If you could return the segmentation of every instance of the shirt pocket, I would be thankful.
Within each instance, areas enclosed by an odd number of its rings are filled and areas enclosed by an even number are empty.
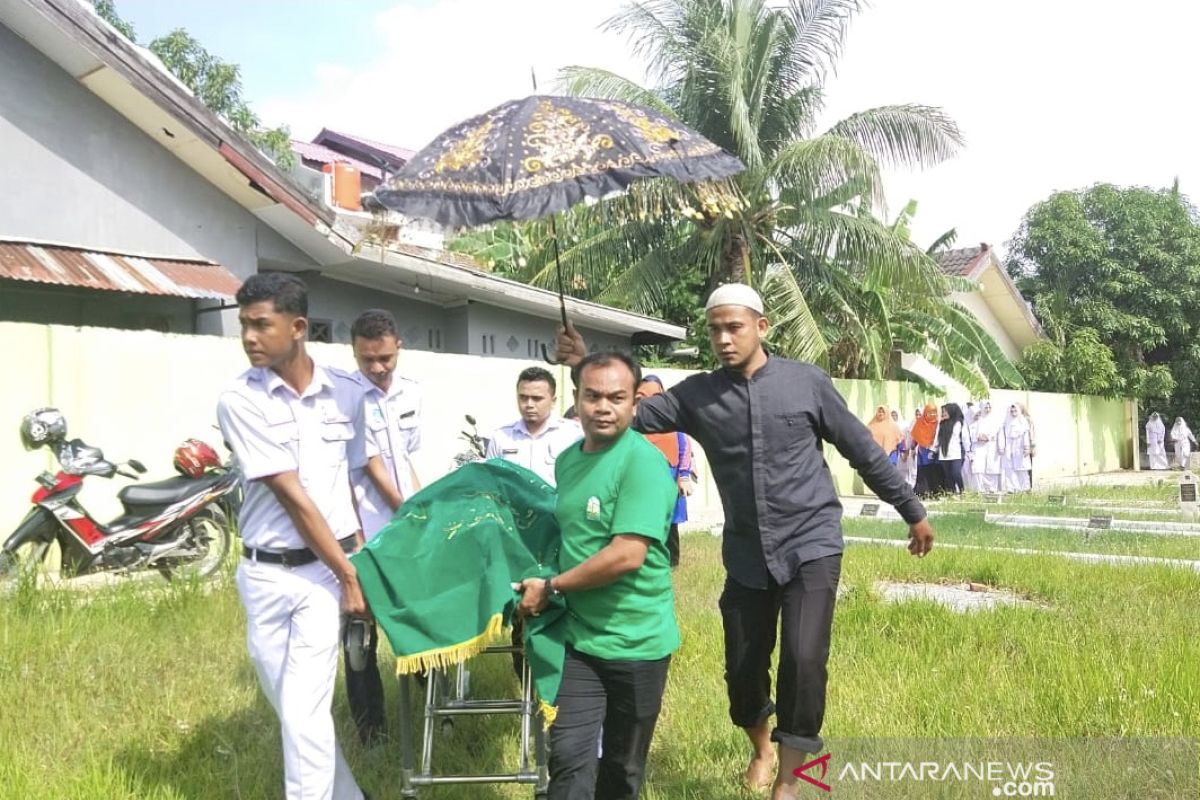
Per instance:
[[[767,441],[776,446],[767,449],[773,450],[777,447],[777,452],[782,456],[785,463],[794,464],[797,456],[812,450],[816,442],[816,435],[809,415],[802,412],[778,412],[772,415],[772,423],[769,430],[765,432]]]
[[[390,457],[392,453],[392,447],[391,438],[388,433],[386,419],[377,411],[373,411],[367,414],[366,428],[371,432],[371,437],[380,454],[385,457]]]
[[[405,453],[410,452],[418,446],[420,441],[419,430],[419,417],[416,407],[396,409],[396,425],[399,435],[399,440],[396,444]]]
[[[319,450],[322,466],[332,466],[345,462],[347,458],[347,447],[354,437],[354,425],[350,417],[342,414],[331,414],[324,419],[321,425],[321,445]]]

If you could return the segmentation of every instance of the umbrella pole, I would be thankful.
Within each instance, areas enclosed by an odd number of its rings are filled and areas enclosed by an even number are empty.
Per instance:
[[[569,323],[565,304],[565,292],[560,260],[560,251],[556,223],[556,214],[549,217],[552,236],[552,245],[555,262],[556,274],[560,304],[560,312],[562,325],[565,331]],[[543,342],[541,349],[543,360],[552,365],[560,363],[550,358],[545,344]]]

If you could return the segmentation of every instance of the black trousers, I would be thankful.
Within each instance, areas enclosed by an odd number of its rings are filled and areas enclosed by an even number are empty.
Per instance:
[[[824,748],[820,735],[825,709],[828,659],[837,586],[840,578],[841,553],[804,563],[792,581],[782,586],[771,580],[767,589],[750,589],[728,577],[720,601],[725,640],[725,674],[732,722],[739,727],[754,728],[776,712],[777,718],[771,740],[806,753],[818,753]],[[779,629],[783,631],[776,685],[776,703],[771,703],[769,671]]]
[[[939,463],[942,473],[942,487],[945,492],[961,494],[964,488],[963,478],[962,474],[963,462],[960,458],[951,460],[940,460]]]
[[[678,523],[672,523],[669,528],[666,543],[669,554],[669,565],[676,568],[680,562],[680,537]]]
[[[385,732],[385,712],[383,686],[377,662],[378,628],[372,623],[366,662],[362,671],[352,671],[346,645],[345,632],[349,627],[344,625],[343,638],[343,655],[348,704],[361,742],[365,745],[370,745]]]
[[[649,748],[661,706],[670,660],[670,656],[654,661],[607,660],[579,653],[568,645],[562,681],[557,700],[559,713],[550,731],[549,800],[632,800],[639,795]],[[602,732],[602,755],[597,757],[597,744]]]

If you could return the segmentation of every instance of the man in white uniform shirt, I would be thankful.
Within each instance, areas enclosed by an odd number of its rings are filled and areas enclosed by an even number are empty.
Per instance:
[[[365,469],[353,473],[354,490],[363,526],[364,540],[370,540],[389,522],[400,504],[421,488],[409,456],[420,447],[420,397],[418,384],[395,373],[402,344],[398,336],[394,316],[385,310],[374,309],[363,312],[354,322],[351,329],[353,351],[359,369],[355,376],[363,391],[367,464]],[[348,703],[361,740],[365,744],[372,744],[385,730],[385,719],[383,686],[377,663],[378,636],[374,626],[359,622],[365,645],[361,669],[354,669],[350,649],[358,643],[346,642],[346,682]]]
[[[486,458],[501,458],[531,470],[553,487],[555,484],[555,462],[559,454],[583,437],[583,431],[577,421],[565,419],[553,412],[556,402],[556,381],[548,371],[539,367],[531,367],[521,371],[517,381],[517,403],[521,418],[516,421],[493,432],[486,451]]]
[[[222,433],[241,464],[245,493],[238,524],[244,545],[236,582],[247,615],[248,648],[262,688],[280,720],[284,760],[285,795],[288,800],[358,800],[363,797],[337,745],[331,708],[336,671],[341,614],[362,615],[368,612],[353,566],[345,555],[356,547],[360,528],[350,488],[349,470],[366,464],[361,390],[348,374],[316,365],[306,353],[308,295],[302,280],[283,272],[252,275],[237,292],[242,344],[252,366],[219,396],[218,417]]]

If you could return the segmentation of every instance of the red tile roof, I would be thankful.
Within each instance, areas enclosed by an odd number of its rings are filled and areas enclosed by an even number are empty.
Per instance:
[[[990,246],[984,244],[978,247],[964,248],[944,251],[937,256],[942,269],[946,274],[959,277],[968,277],[980,265],[982,258],[990,251]]]
[[[196,298],[231,300],[242,283],[222,266],[209,261],[141,257],[125,254],[88,250],[81,248],[14,241],[0,241],[0,279],[5,279],[103,290]]]

